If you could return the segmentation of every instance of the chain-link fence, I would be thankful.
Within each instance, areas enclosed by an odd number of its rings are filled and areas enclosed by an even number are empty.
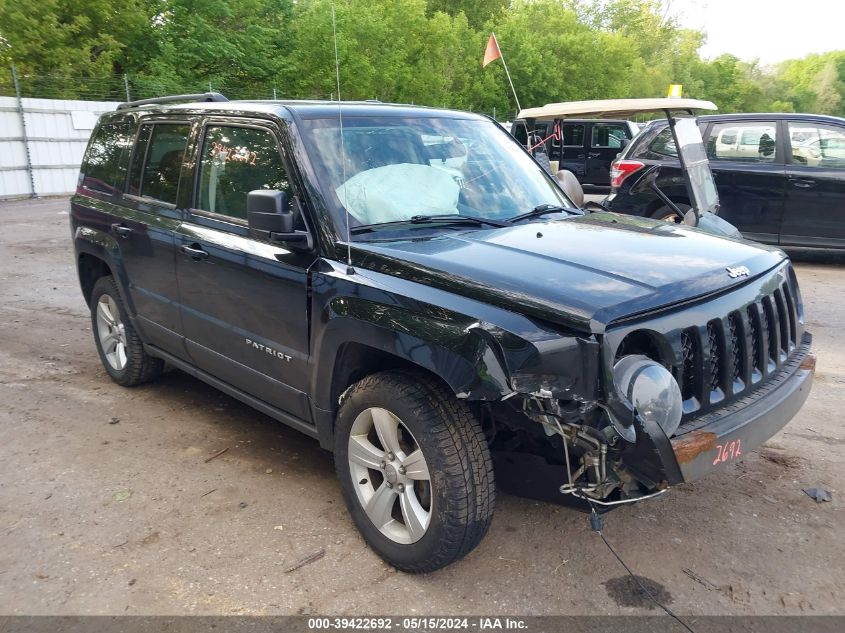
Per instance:
[[[144,76],[136,76],[129,74],[98,77],[81,77],[50,75],[35,75],[16,72],[20,94],[16,93],[14,80],[15,70],[11,67],[0,69],[0,96],[73,100],[123,102],[176,94],[192,94],[208,92],[219,92],[231,100],[242,99],[255,100],[303,98],[332,100],[336,97],[335,93],[300,95],[288,94],[270,83],[242,82],[231,81],[223,82],[216,81],[177,83]],[[491,112],[480,112],[505,121],[513,113]],[[447,103],[417,104],[448,108],[452,106]]]
[[[17,78],[20,91],[19,97],[100,101],[127,101],[150,98],[170,94],[189,94],[213,91],[222,93],[231,99],[269,99],[290,97],[272,85],[249,82],[212,82],[176,83],[153,78],[126,74],[100,77],[83,77],[27,74],[17,71]],[[14,72],[11,67],[0,71],[0,96],[17,96],[14,83]],[[313,98],[331,98],[327,95],[312,95]]]

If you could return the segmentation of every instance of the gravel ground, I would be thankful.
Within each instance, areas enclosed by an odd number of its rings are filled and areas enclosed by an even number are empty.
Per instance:
[[[405,575],[388,567],[366,547],[346,514],[333,473],[331,458],[318,444],[176,370],[154,384],[134,389],[121,388],[109,381],[96,356],[88,315],[75,274],[64,198],[0,203],[0,447],[0,614],[515,614],[657,614],[631,587],[621,567],[588,526],[586,516],[563,508],[501,494],[490,534],[465,560],[425,577]],[[840,418],[845,407],[845,274],[845,257],[804,257],[796,264],[819,364],[814,390],[802,413],[761,449],[695,483],[683,485],[658,500],[619,509],[606,517],[605,535],[627,561],[677,613],[686,614],[845,614],[845,546],[842,478],[845,473],[845,435]],[[817,504],[801,491],[814,485],[833,491],[833,503]],[[286,574],[287,567],[322,549],[322,558]]]

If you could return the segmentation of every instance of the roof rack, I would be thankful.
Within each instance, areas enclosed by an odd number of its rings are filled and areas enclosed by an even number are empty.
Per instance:
[[[162,104],[180,102],[227,102],[230,100],[218,92],[206,92],[206,93],[175,95],[125,102],[118,105],[116,109],[121,110],[155,104]]]

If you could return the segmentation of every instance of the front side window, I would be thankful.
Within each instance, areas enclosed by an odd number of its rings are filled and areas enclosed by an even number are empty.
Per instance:
[[[817,124],[806,122],[788,122],[792,149],[792,163],[811,167],[840,169],[845,168],[845,128],[833,125]]]
[[[131,126],[128,122],[117,123],[98,126],[93,135],[87,150],[81,171],[83,175],[82,186],[90,190],[112,195],[121,191],[124,187],[128,166],[128,154],[133,141]]]
[[[562,132],[564,146],[579,147],[583,147],[584,143],[584,124],[564,124]]]
[[[529,134],[527,125],[525,121],[517,120],[513,127],[512,133],[514,137],[522,146],[527,147],[528,139],[528,134]]]
[[[228,126],[213,126],[206,129],[201,155],[199,185],[196,204],[198,209],[239,219],[247,219],[246,205],[248,192],[259,189],[284,191],[291,194],[291,186],[276,139],[270,131],[265,129]]]
[[[777,127],[775,122],[750,121],[741,123],[715,123],[712,127],[709,138],[706,144],[708,158],[712,161],[722,161],[768,163],[774,163],[776,156]]]
[[[487,120],[438,117],[404,117],[392,116],[370,117],[343,116],[343,144],[337,118],[305,119],[301,126],[307,150],[316,170],[327,201],[339,228],[345,227],[348,210],[352,226],[407,221],[416,216],[460,215],[489,219],[506,219],[527,212],[543,204],[568,207],[573,206],[551,179],[500,126]]]
[[[618,124],[602,124],[594,123],[592,126],[591,147],[596,148],[613,148],[618,149],[622,147],[623,140],[627,138],[625,127]]]
[[[190,128],[188,124],[157,123],[142,125],[136,145],[129,190],[134,195],[150,198],[169,204],[176,204],[181,169]]]

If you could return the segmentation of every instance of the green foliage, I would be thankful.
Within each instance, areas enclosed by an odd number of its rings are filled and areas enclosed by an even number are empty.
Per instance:
[[[456,17],[460,12],[465,15],[470,26],[477,29],[482,27],[487,21],[500,13],[510,5],[510,0],[428,0],[428,11],[432,14],[439,11]]]
[[[502,117],[512,116],[516,108],[501,61],[480,67],[489,32],[495,31],[524,108],[550,102],[597,98],[663,96],[670,83],[683,83],[685,95],[713,100],[724,111],[803,111],[845,115],[845,51],[810,56],[769,68],[725,54],[708,61],[699,56],[704,34],[680,27],[667,10],[667,0],[37,0],[27,3],[0,0],[0,63],[16,65],[26,92],[43,96],[120,98],[125,92],[123,73],[127,73],[133,98],[187,91],[219,90],[234,98],[269,98],[275,92],[281,98],[337,98],[330,7],[336,8],[343,99],[375,98],[498,113]]]
[[[792,103],[796,111],[806,111],[841,116],[845,116],[845,51],[836,51],[819,55],[810,55],[803,59],[786,62],[779,67],[778,74],[785,84],[785,93],[787,102]]]
[[[142,38],[149,30],[149,6],[157,4],[136,0],[40,0],[33,2],[20,2],[16,0],[0,0],[0,15],[4,16],[0,28],[0,59],[6,64],[14,62],[22,73],[47,74],[71,74],[81,77],[102,77],[120,71],[130,48],[139,45]]]

